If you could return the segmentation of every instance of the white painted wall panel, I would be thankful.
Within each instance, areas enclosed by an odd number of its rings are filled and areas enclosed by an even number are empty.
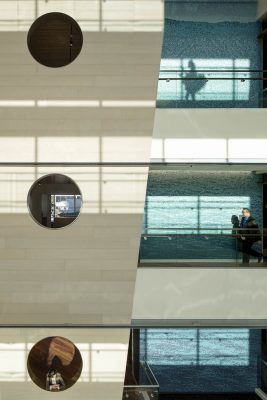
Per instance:
[[[259,320],[259,326],[263,326],[261,320],[267,320],[267,310],[265,306],[267,299],[266,289],[267,281],[266,269],[245,269],[218,268],[178,268],[168,269],[160,268],[138,269],[133,310],[133,319],[162,320],[160,324],[164,325],[164,320],[176,320],[178,326],[180,320],[196,321],[207,320],[223,320],[227,325],[227,320],[248,320]]]
[[[151,158],[156,159],[174,160],[179,162],[188,161],[223,162],[229,161],[236,162],[267,162],[267,149],[266,128],[265,123],[267,116],[267,109],[157,109],[156,111]]]

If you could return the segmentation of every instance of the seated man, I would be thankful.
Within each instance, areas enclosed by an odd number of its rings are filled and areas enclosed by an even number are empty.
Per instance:
[[[63,379],[60,373],[55,369],[51,368],[48,372],[46,376],[46,390],[51,391],[58,391],[65,390],[65,384]]]

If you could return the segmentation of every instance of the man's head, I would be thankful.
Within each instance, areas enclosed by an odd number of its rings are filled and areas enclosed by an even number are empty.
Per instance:
[[[243,217],[247,218],[251,216],[251,212],[250,209],[246,208],[244,208],[243,207],[242,212]]]
[[[50,368],[48,372],[49,376],[55,376],[53,375],[57,374],[57,370],[53,368]]]

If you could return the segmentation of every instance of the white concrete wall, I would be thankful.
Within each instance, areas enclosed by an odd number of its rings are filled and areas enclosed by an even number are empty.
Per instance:
[[[94,399],[95,400],[106,399],[117,400],[122,398],[122,384],[125,373],[125,366],[127,354],[129,330],[124,329],[17,329],[0,329],[0,398],[3,400],[10,400],[19,399],[23,400],[36,399],[54,399],[55,394],[47,392],[41,389],[32,382],[27,370],[27,357],[29,352],[34,344],[45,337],[54,336],[63,336],[75,343],[81,354],[83,361],[83,369],[80,378],[72,387],[58,395],[62,399],[69,399],[78,398],[82,400]]]
[[[197,322],[203,320],[222,320],[222,326],[230,320],[244,320],[251,321],[259,320],[257,325],[262,326],[264,320],[266,325],[267,317],[267,310],[265,306],[267,299],[266,287],[267,283],[267,276],[266,269],[243,269],[219,268],[160,268],[138,269],[133,310],[133,319],[161,320],[160,322],[164,327],[164,320],[174,320],[177,325],[184,324],[185,320]],[[244,327],[247,322],[243,321]]]
[[[0,31],[28,31],[33,19],[40,15],[48,12],[59,11],[69,14],[79,22],[83,31],[98,32],[104,31],[107,32],[158,32],[162,30],[163,0],[110,0],[106,1],[98,0],[1,0],[0,5]]]

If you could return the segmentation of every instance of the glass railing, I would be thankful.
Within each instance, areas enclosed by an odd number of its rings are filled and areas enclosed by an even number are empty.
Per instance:
[[[233,342],[230,349],[228,344],[223,340],[217,342],[209,342],[207,347],[205,347],[206,343],[200,340],[196,349],[192,340],[190,341],[191,347],[184,342],[179,343],[179,339],[176,345],[172,343],[170,352],[166,352],[167,342],[158,343],[158,354],[155,354],[155,349],[151,343],[148,351],[151,367],[155,372],[161,383],[160,390],[162,394],[173,392],[174,397],[184,394],[205,394],[211,399],[216,399],[216,394],[220,394],[223,400],[225,395],[233,393],[232,400],[238,398],[249,399],[253,398],[255,387],[260,387],[260,376],[258,372],[258,355],[255,348],[249,351],[248,347],[244,349],[244,353],[240,355],[240,342],[236,344],[236,348]],[[215,394],[214,398],[208,395]],[[253,395],[249,397],[244,397],[249,394]]]
[[[265,400],[267,399],[267,365],[266,354],[264,350],[262,354],[258,359],[258,376],[259,376],[257,389],[256,387],[255,390],[256,395],[257,393],[258,398],[262,398],[260,399]]]
[[[182,70],[168,69],[164,69],[160,71],[158,87],[157,104],[157,108],[211,108],[215,107],[224,108],[259,108],[266,106],[266,93],[263,89],[263,82],[266,77],[265,71],[258,70],[238,69],[228,69],[186,69]]]
[[[240,228],[212,227],[171,228],[159,227],[161,228],[151,227],[143,230],[140,247],[139,262],[139,266],[152,266],[166,264],[172,266],[191,267],[189,266],[212,267],[216,266],[227,267],[246,266],[250,265],[261,267],[267,267],[267,261],[265,262],[263,255],[263,249],[265,240],[267,236],[267,230],[256,228],[244,229]]]
[[[159,385],[155,377],[148,364],[142,361],[140,364],[138,382],[138,384],[134,385],[124,385],[123,396],[123,400],[159,400]]]

